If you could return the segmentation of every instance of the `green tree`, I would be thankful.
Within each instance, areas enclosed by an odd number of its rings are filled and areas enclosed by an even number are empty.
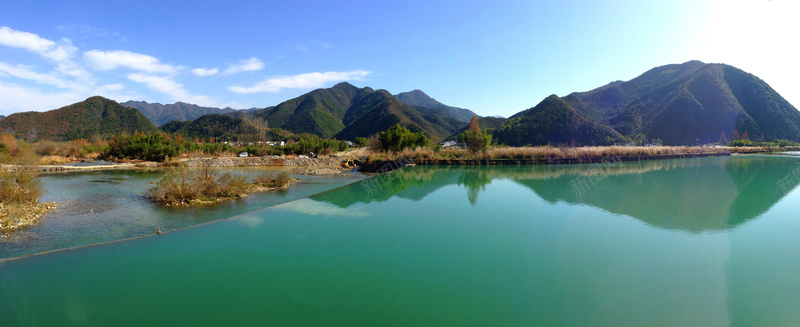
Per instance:
[[[400,151],[407,148],[424,147],[430,145],[430,140],[422,133],[414,133],[399,124],[396,124],[388,130],[379,133],[379,142],[380,140],[382,150]]]
[[[647,138],[645,134],[639,133],[635,133],[637,134],[632,134],[627,136],[628,141],[638,146],[644,145],[644,142],[645,144]]]

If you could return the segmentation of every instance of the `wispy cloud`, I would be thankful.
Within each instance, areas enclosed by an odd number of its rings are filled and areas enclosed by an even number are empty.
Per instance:
[[[79,88],[78,84],[74,82],[62,79],[50,74],[43,74],[37,73],[31,70],[31,67],[22,65],[13,66],[0,62],[0,76],[7,75],[36,82],[42,84],[55,86],[61,88],[72,89]]]
[[[119,101],[123,101],[140,97],[140,95],[133,93],[121,93],[125,86],[119,84],[110,84],[99,87],[85,86],[78,89],[71,89],[53,92],[43,91],[36,87],[24,86],[12,83],[8,83],[0,80],[0,113],[7,115],[14,112],[25,111],[38,111],[56,109],[72,103],[80,101],[93,95],[102,94],[106,97]]]
[[[225,74],[233,74],[241,72],[250,71],[256,71],[260,70],[264,68],[264,63],[257,58],[254,57],[246,60],[241,60],[234,64],[229,65],[224,71]]]
[[[318,49],[320,48],[325,49],[331,47],[330,43],[323,41],[313,41],[311,46],[310,47],[305,44],[301,43],[294,46],[294,50],[310,54],[312,49]]]
[[[169,95],[173,100],[187,102],[204,106],[215,106],[218,104],[207,96],[199,95],[192,95],[186,90],[182,84],[178,83],[169,77],[144,74],[140,73],[132,73],[127,75],[128,78],[133,81],[144,84],[148,87],[156,91]]]
[[[367,71],[356,70],[355,71],[335,72],[327,72],[323,73],[317,72],[307,73],[296,75],[271,78],[258,83],[251,87],[231,86],[228,89],[232,92],[243,94],[263,92],[277,93],[283,89],[306,89],[323,87],[327,83],[351,80],[355,80],[359,81],[372,72]]]
[[[67,104],[75,102],[74,92],[68,91],[52,93],[43,92],[38,89],[0,81],[0,113],[7,114],[19,111],[23,111],[46,110],[59,108]]]
[[[157,58],[147,55],[121,50],[109,51],[91,50],[84,53],[84,57],[92,66],[96,70],[106,71],[115,69],[121,67],[126,67],[131,69],[153,74],[174,74],[181,68],[179,67],[161,63]]]
[[[57,31],[74,39],[99,38],[113,38],[119,41],[125,41],[126,37],[116,31],[91,26],[82,24],[65,24],[56,26]]]
[[[216,68],[209,69],[203,68],[195,68],[197,69],[192,69],[192,71],[195,75],[200,76],[209,76],[217,74],[220,71]]]

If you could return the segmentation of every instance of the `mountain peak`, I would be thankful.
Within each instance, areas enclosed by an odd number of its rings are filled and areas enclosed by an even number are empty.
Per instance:
[[[358,88],[348,82],[344,81],[346,82],[342,82],[338,83],[331,88],[333,89],[356,89]]]

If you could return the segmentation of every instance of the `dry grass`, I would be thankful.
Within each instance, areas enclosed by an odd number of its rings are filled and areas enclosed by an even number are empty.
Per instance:
[[[76,159],[58,155],[43,155],[37,162],[37,164],[42,165],[56,165],[68,163],[76,161],[74,160]]]
[[[720,153],[744,150],[737,148],[722,148],[700,147],[674,146],[635,147],[615,146],[585,147],[563,147],[542,146],[538,147],[503,147],[490,149],[485,153],[473,155],[464,149],[443,149],[436,152],[428,148],[420,148],[395,152],[388,152],[372,151],[367,158],[370,163],[385,160],[395,160],[401,158],[409,158],[417,160],[426,159],[447,159],[451,160],[474,159],[506,159],[511,160],[544,159],[587,158],[622,157],[643,157],[669,155],[694,154]],[[747,148],[747,152],[760,150],[755,148]],[[767,149],[759,149],[763,151]]]
[[[279,174],[266,173],[255,178],[254,183],[250,183],[246,176],[227,173],[221,173],[215,168],[207,166],[197,170],[193,170],[183,167],[171,170],[155,183],[155,186],[148,191],[147,196],[154,201],[166,206],[183,205],[188,205],[217,202],[223,200],[247,197],[249,193],[286,187],[294,181],[290,174],[283,172]]]
[[[38,203],[40,197],[43,193],[43,186],[36,170],[32,169],[21,169],[13,171],[0,171],[0,204],[10,205],[15,204],[27,204]]]
[[[0,233],[6,233],[23,227],[32,225],[38,222],[40,217],[56,207],[51,203],[39,204],[39,198],[43,192],[43,187],[36,171],[32,169],[20,169],[13,171],[0,171]]]
[[[264,172],[258,176],[253,179],[253,181],[256,185],[264,187],[279,188],[288,186],[293,180],[292,176],[287,172],[281,172],[277,174],[273,172]]]

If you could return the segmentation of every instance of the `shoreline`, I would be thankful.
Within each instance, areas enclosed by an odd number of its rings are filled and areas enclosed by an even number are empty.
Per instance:
[[[619,156],[613,155],[598,157],[540,158],[506,159],[415,159],[415,158],[392,160],[387,160],[376,163],[363,163],[359,172],[378,173],[389,172],[412,164],[417,165],[429,165],[433,166],[440,165],[462,166],[501,165],[544,165],[567,164],[589,164],[611,162],[623,162],[656,160],[697,158],[708,157],[731,156],[731,152],[715,152],[711,153],[692,153],[660,155],[630,156]]]
[[[271,156],[264,157],[237,157],[180,159],[179,163],[189,168],[213,167],[218,168],[255,167],[296,168],[296,174],[307,175],[333,175],[353,170],[343,168],[340,163],[342,159],[338,157],[310,158],[298,158]],[[164,168],[171,168],[175,165],[167,163],[146,161],[131,163],[116,163],[88,165],[61,164],[33,165],[29,166],[41,173],[79,172],[83,171],[153,169]],[[3,164],[0,168],[10,170],[20,170],[23,166]]]
[[[411,159],[416,165],[515,165],[539,165],[562,164],[583,164],[598,163],[612,161],[639,161],[706,157],[727,156],[732,154],[728,152],[722,152],[718,153],[704,153],[638,156],[615,156],[593,157],[555,158],[504,159]]]

